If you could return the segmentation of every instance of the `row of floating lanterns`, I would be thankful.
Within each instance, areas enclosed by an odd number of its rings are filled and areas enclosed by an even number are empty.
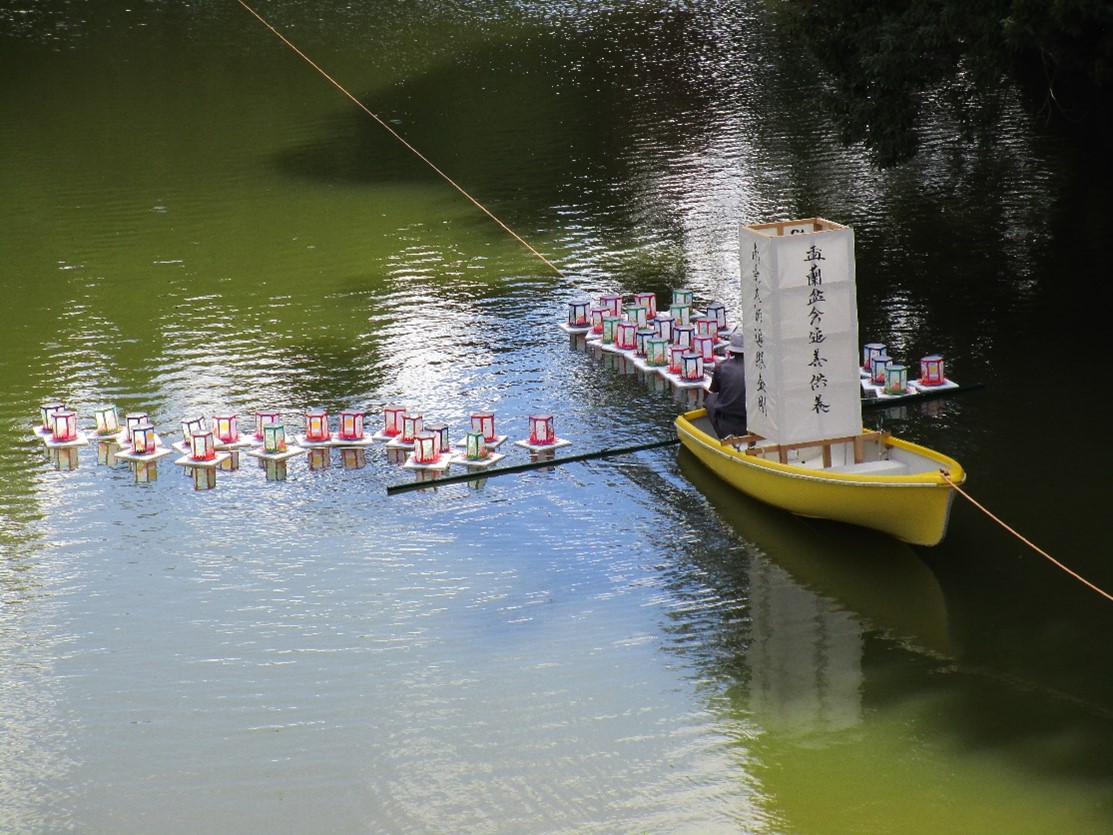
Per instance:
[[[606,348],[630,353],[647,367],[673,375],[685,382],[703,382],[708,369],[716,360],[715,350],[729,331],[725,306],[718,302],[710,302],[701,314],[694,306],[694,292],[688,289],[673,289],[668,311],[658,311],[654,292],[634,293],[632,303],[628,303],[622,295],[602,294],[594,306],[590,300],[569,301],[565,330],[584,333],[597,340]]]
[[[943,357],[937,354],[924,355],[919,361],[919,378],[910,381],[908,377],[909,370],[906,365],[895,362],[888,354],[886,344],[873,342],[864,344],[860,372],[863,388],[876,395],[898,396],[933,388],[952,387],[957,385],[946,378]]]
[[[192,466],[214,466],[233,449],[248,447],[248,454],[262,458],[283,459],[315,447],[361,447],[382,440],[392,447],[414,450],[406,464],[415,467],[446,467],[452,463],[483,467],[502,457],[492,453],[507,437],[496,435],[494,411],[471,412],[469,426],[458,453],[452,448],[448,424],[425,424],[423,415],[400,405],[388,405],[383,411],[383,426],[376,434],[367,434],[364,410],[341,410],[335,431],[325,408],[304,411],[304,434],[295,436],[295,446],[290,445],[281,411],[257,410],[253,434],[241,434],[237,413],[214,414],[211,425],[202,415],[181,420],[182,441],[172,445],[184,454],[176,463]],[[92,435],[97,440],[112,441],[127,449],[117,456],[132,461],[149,461],[168,454],[147,412],[126,413],[122,421],[115,405],[96,407]],[[89,442],[89,435],[77,426],[77,413],[61,402],[43,403],[36,432],[49,447],[78,446]],[[529,437],[515,443],[536,452],[570,444],[556,436],[552,414],[529,415]]]

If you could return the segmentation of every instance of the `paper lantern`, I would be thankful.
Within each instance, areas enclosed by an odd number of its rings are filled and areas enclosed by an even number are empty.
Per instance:
[[[100,406],[94,410],[94,414],[97,434],[102,435],[112,435],[117,434],[120,430],[119,414],[115,405]]]
[[[648,318],[648,309],[644,306],[637,304],[627,305],[625,309],[626,320],[634,324],[636,328],[643,328],[647,326]]]
[[[549,415],[535,415],[529,417],[529,442],[536,445],[543,444],[550,444],[555,441],[554,426],[554,418]]]
[[[943,357],[939,355],[929,355],[920,358],[920,378],[919,382],[924,385],[940,385],[945,382],[944,365]]]
[[[675,344],[669,344],[666,350],[668,366],[668,372],[675,374],[680,374],[682,369],[682,355],[687,349]]]
[[[578,327],[583,327],[588,325],[590,320],[589,316],[590,302],[582,300],[568,302],[567,322],[569,326]]]
[[[666,353],[666,349],[669,343],[666,339],[657,336],[646,339],[646,360],[648,365],[655,366],[667,366],[668,360]]]
[[[870,376],[871,382],[876,385],[884,385],[885,381],[885,369],[892,360],[885,354],[875,356],[871,357]]]
[[[708,304],[705,312],[707,316],[715,321],[717,331],[726,329],[727,325],[726,310],[725,306],[721,303],[717,302],[713,302]]]
[[[364,437],[364,417],[365,413],[361,411],[344,410],[339,413],[339,428],[338,432],[340,439],[349,441],[360,440]]]
[[[206,429],[192,434],[190,441],[190,456],[193,460],[200,461],[207,461],[215,458],[215,440],[212,430]]]
[[[617,323],[615,337],[615,346],[622,350],[633,350],[636,346],[636,337],[637,327],[634,322],[626,321],[621,321]]]
[[[862,369],[872,374],[872,361],[874,357],[881,356],[886,354],[886,347],[883,343],[866,343],[863,347]]]
[[[686,380],[698,380],[704,378],[704,369],[703,358],[699,353],[692,351],[686,351],[681,354],[681,369],[680,376]]]
[[[676,324],[685,325],[690,324],[691,318],[691,309],[689,305],[674,304],[670,308],[670,315]]]
[[[673,328],[673,343],[682,348],[687,348],[691,347],[695,329],[692,325],[678,325]]]
[[[599,306],[605,308],[611,316],[620,316],[622,311],[622,303],[623,299],[621,295],[608,294],[599,296]]]
[[[902,394],[906,393],[908,383],[906,366],[897,364],[890,364],[885,367],[885,374],[884,392],[890,394]]]
[[[484,434],[482,431],[472,430],[466,433],[465,440],[465,457],[469,460],[479,460],[486,459],[488,455]]]
[[[268,423],[262,426],[264,452],[270,454],[277,454],[287,452],[287,443],[284,424],[278,423]]]
[[[666,341],[671,342],[673,333],[674,322],[670,315],[666,314],[662,314],[655,318],[653,322],[653,327],[657,335],[665,339]]]
[[[495,429],[495,417],[494,412],[473,412],[470,418],[470,424],[473,431],[478,431],[482,433],[485,441],[490,442],[496,440]]]
[[[434,435],[436,437],[438,445],[438,452],[451,452],[451,443],[449,435],[449,426],[446,424],[428,424],[424,426],[424,431]]]
[[[688,289],[674,289],[672,292],[672,305],[688,306],[689,307],[693,304],[694,298],[694,294],[692,290]]]
[[[704,364],[710,363],[714,361],[714,348],[716,337],[711,335],[697,335],[692,338],[692,349],[701,355]]]
[[[154,426],[149,422],[145,422],[135,426],[132,431],[131,436],[131,447],[133,452],[138,455],[149,455],[155,453],[157,449],[157,437]]]
[[[195,417],[183,419],[181,423],[181,428],[183,440],[187,445],[191,443],[192,434],[208,430],[204,416]]]
[[[126,413],[124,426],[125,430],[125,440],[130,441],[132,437],[132,429],[142,423],[149,422],[149,417],[146,412]]]
[[[216,439],[224,444],[230,444],[239,442],[238,415],[234,414],[213,415],[213,431]]]
[[[693,323],[695,328],[696,335],[703,335],[716,336],[718,333],[718,323],[713,317],[704,316],[695,318]]]
[[[406,443],[413,443],[416,435],[423,431],[423,416],[419,414],[412,414],[408,413],[402,416],[402,425],[401,440]]]
[[[321,409],[316,409],[304,413],[305,423],[306,440],[312,442],[321,442],[329,440],[332,436],[329,427],[329,416],[327,410]]]
[[[52,413],[52,428],[53,440],[61,442],[77,440],[77,417],[76,412],[64,408]]]
[[[65,410],[65,404],[61,402],[55,402],[44,404],[40,407],[41,423],[41,428],[43,432],[48,434],[53,432],[54,425],[53,416],[56,412]]]
[[[648,352],[647,341],[655,336],[654,330],[650,328],[641,328],[636,331],[636,339],[635,352],[638,357],[646,357]]]
[[[414,436],[414,459],[417,463],[426,464],[430,464],[434,463],[438,460],[440,452],[439,447],[439,438],[432,433],[423,431]]]
[[[255,412],[255,436],[257,440],[265,440],[265,427],[269,425],[276,425],[281,423],[281,419],[280,412],[271,410],[263,410]]]
[[[608,313],[607,309],[602,307],[597,307],[591,309],[590,316],[591,328],[594,334],[601,334],[603,330],[603,319]]]
[[[621,320],[619,316],[608,313],[603,318],[603,327],[601,335],[601,339],[604,344],[613,344],[615,341],[617,328]]]
[[[384,425],[383,434],[392,437],[399,435],[402,431],[402,419],[407,413],[407,407],[395,405],[385,406],[384,413]]]
[[[648,317],[651,318],[657,315],[656,302],[656,295],[652,292],[638,292],[633,295],[635,303],[646,308]]]

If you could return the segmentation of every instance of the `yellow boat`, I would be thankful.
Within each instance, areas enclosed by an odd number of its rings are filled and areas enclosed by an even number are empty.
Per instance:
[[[720,440],[713,430],[703,408],[677,416],[675,424],[681,444],[728,484],[756,499],[801,516],[834,520],[881,531],[910,544],[929,546],[939,543],[945,535],[955,491],[950,482],[961,486],[967,476],[959,463],[944,454],[881,432],[863,430],[859,435],[782,445],[753,434]]]

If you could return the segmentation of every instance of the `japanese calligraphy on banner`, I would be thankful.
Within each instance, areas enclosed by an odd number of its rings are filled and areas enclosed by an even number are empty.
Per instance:
[[[820,218],[741,226],[741,294],[747,388],[748,430],[778,443],[786,444],[858,434],[862,428],[853,230]]]

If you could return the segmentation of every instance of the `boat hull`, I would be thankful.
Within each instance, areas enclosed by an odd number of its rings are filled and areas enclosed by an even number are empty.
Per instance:
[[[908,464],[894,464],[908,472],[895,475],[870,472],[870,466],[848,467],[846,472],[834,472],[817,466],[786,463],[752,454],[721,442],[706,425],[705,410],[699,409],[676,417],[675,423],[680,442],[714,473],[740,491],[763,502],[802,516],[828,519],[878,530],[910,544],[932,546],[944,538],[955,492],[949,481],[959,485],[965,481],[965,470],[951,457],[891,436],[884,439],[885,455]]]

